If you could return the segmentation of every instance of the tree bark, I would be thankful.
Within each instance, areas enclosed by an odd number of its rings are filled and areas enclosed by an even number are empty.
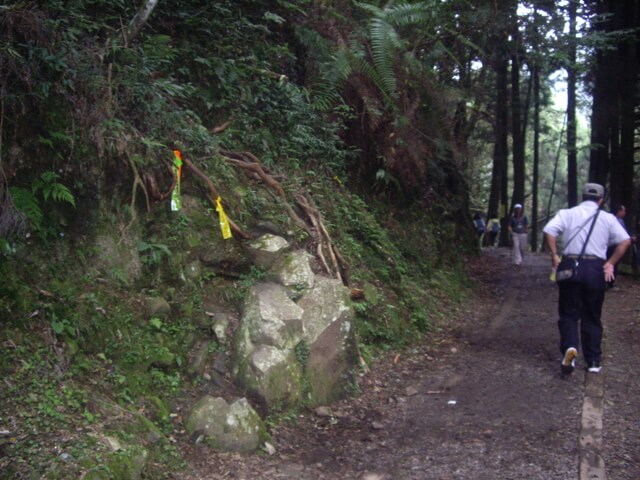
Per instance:
[[[577,0],[570,0],[569,5],[569,35],[567,77],[567,203],[569,207],[576,206],[578,201],[577,192],[577,167],[576,128],[576,34]]]
[[[512,158],[513,170],[513,182],[512,205],[517,203],[524,204],[525,192],[525,145],[524,130],[522,122],[522,106],[520,90],[520,35],[518,27],[518,18],[515,9],[515,4],[511,16],[512,55],[511,64],[511,86],[512,128],[513,150]]]
[[[532,68],[534,113],[533,116],[533,164],[531,222],[531,232],[530,241],[532,252],[536,252],[538,245],[538,195],[539,173],[539,150],[540,128],[540,68],[538,64],[537,55],[539,47],[538,37],[534,34],[532,48],[536,59],[534,60]],[[534,6],[534,26],[537,32],[537,27],[539,20],[537,6]]]
[[[636,35],[629,35],[619,41],[617,53],[618,63],[618,85],[617,91],[619,110],[619,136],[618,153],[615,164],[612,160],[612,165],[610,185],[611,204],[623,204],[629,207],[633,205],[634,144],[636,83],[638,72],[636,60],[637,40]],[[631,29],[635,27],[635,20],[638,15],[638,0],[617,3],[615,15],[620,17],[620,28]]]
[[[611,75],[613,65],[610,57],[605,49],[598,49],[596,53],[596,59],[593,69],[593,76],[594,80],[592,94],[593,98],[591,120],[591,144],[589,174],[589,181],[596,182],[606,186],[609,172],[610,134],[614,105],[613,90],[611,86]],[[610,0],[596,2],[596,14],[604,19],[600,22],[596,23],[594,28],[596,32],[602,34],[611,31],[611,18],[604,16],[611,13]]]

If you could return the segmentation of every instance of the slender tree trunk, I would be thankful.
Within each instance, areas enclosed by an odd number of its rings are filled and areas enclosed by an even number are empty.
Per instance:
[[[508,53],[505,47],[507,41],[506,35],[500,30],[494,38],[494,49],[493,66],[495,74],[496,88],[495,114],[494,125],[494,143],[493,164],[488,211],[490,217],[506,217],[508,200],[506,187],[507,181],[508,139]],[[506,239],[505,235],[502,240]]]
[[[496,74],[496,96],[494,135],[495,133],[494,157],[488,215],[501,217],[503,225],[501,242],[505,243],[507,236],[505,224],[508,212],[507,167],[508,151],[508,59],[504,55],[499,54],[495,64]]]
[[[520,36],[518,28],[518,18],[514,8],[511,19],[512,25],[511,31],[512,41],[511,76],[511,86],[512,128],[513,150],[512,158],[513,168],[513,181],[512,204],[520,203],[523,204],[525,195],[525,146],[524,129],[522,123],[522,110],[520,90]]]
[[[548,199],[545,218],[548,219],[551,217],[551,205],[555,190],[555,186],[557,178],[557,174],[562,146],[562,140],[566,126],[567,120],[566,113],[563,119],[563,124],[560,133],[559,137],[559,141],[556,153],[554,164],[551,187]],[[545,243],[543,240],[542,245],[542,249]]]
[[[576,137],[576,32],[577,0],[570,0],[569,5],[569,40],[568,55],[567,78],[567,184],[568,188],[567,195],[567,202],[569,207],[576,206],[578,201],[577,192],[577,160]]]
[[[533,252],[537,251],[538,225],[538,195],[539,173],[539,149],[540,127],[540,72],[539,67],[535,65],[532,72],[533,78],[534,115],[533,124],[534,135],[533,144],[533,168],[532,191],[531,224],[531,239],[530,237],[531,247]],[[537,16],[537,11],[533,14]]]
[[[592,94],[591,137],[591,144],[589,174],[589,181],[596,182],[606,186],[609,172],[610,131],[615,103],[611,81],[611,75],[614,65],[606,49],[598,49],[596,53],[596,59],[593,72],[594,82]],[[601,34],[611,31],[611,20],[608,16],[611,12],[610,0],[596,2],[596,12],[603,20],[595,24],[595,30]]]
[[[637,40],[635,35],[629,35],[619,41],[617,53],[618,65],[618,79],[616,92],[618,97],[619,112],[619,141],[616,158],[612,158],[610,186],[611,202],[631,206],[633,201],[634,149],[635,107],[636,83],[638,72],[636,61],[636,44]],[[617,24],[624,29],[630,29],[635,27],[634,23],[637,16],[638,0],[629,0],[617,4],[615,14],[620,20]]]

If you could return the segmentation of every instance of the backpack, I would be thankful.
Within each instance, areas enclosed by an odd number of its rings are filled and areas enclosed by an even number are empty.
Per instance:
[[[481,218],[476,218],[478,219],[474,219],[474,224],[476,229],[478,233],[484,233],[486,227],[483,219]]]
[[[500,230],[500,225],[499,221],[494,221],[492,224],[492,232],[494,233],[498,233]]]

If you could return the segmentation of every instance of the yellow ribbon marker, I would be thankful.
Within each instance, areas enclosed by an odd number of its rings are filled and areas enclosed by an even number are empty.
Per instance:
[[[171,211],[177,211],[181,209],[180,184],[181,180],[182,160],[182,156],[180,150],[173,150],[174,156],[173,172],[176,177],[176,184],[172,192],[171,197]]]
[[[221,197],[218,197],[215,202],[216,202],[216,210],[219,214],[219,221],[223,239],[228,239],[232,237],[232,234],[229,221],[227,216],[223,208],[221,201]]]

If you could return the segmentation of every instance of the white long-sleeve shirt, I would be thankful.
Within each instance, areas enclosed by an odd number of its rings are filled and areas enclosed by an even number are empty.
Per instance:
[[[579,255],[581,252],[595,214],[599,208],[596,202],[588,200],[572,208],[559,210],[554,218],[550,220],[542,231],[555,237],[562,235],[564,247],[563,255]],[[584,254],[596,256],[606,260],[607,247],[618,244],[625,240],[630,238],[626,231],[612,214],[601,211],[598,217]]]

